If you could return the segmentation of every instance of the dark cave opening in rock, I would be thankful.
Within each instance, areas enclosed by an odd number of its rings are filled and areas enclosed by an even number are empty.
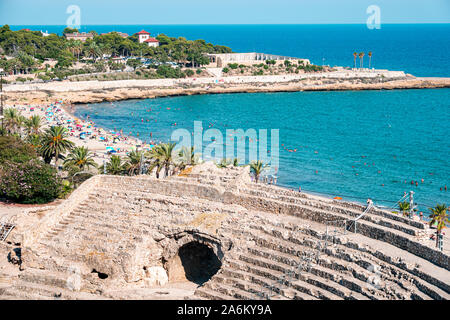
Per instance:
[[[212,276],[218,272],[222,264],[217,256],[211,248],[198,242],[191,242],[182,246],[179,250],[178,254],[185,272],[186,279],[199,285],[200,285],[210,280]]]
[[[97,274],[99,278],[103,280],[108,278],[108,274],[107,274],[100,272],[99,272],[95,269],[93,269],[91,273],[95,273]]]

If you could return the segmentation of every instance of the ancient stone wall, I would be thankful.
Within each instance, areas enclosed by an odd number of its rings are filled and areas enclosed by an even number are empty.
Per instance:
[[[101,180],[101,176],[94,176],[86,181],[73,192],[68,199],[63,202],[44,217],[42,219],[39,223],[23,233],[23,246],[26,247],[37,241],[45,233],[65,217],[69,215],[80,203],[88,198],[91,193]]]

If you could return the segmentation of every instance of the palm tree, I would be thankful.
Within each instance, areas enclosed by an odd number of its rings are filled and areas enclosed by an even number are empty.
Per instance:
[[[114,175],[123,175],[126,170],[125,165],[120,157],[121,156],[113,155],[108,163],[106,163],[106,171],[103,164],[99,169],[99,173],[103,173],[105,170],[107,174]]]
[[[432,212],[431,213],[429,217],[433,220],[430,221],[430,226],[434,225],[432,224],[437,224],[436,237],[436,247],[440,246],[439,245],[439,237],[442,231],[446,226],[449,222],[449,217],[447,213],[449,209],[445,204],[438,204],[434,208],[430,208],[428,209]]]
[[[97,165],[93,159],[93,156],[90,151],[86,147],[82,146],[83,147],[77,147],[71,150],[64,161],[63,165],[65,170],[70,169],[68,170],[76,169],[76,171],[84,171],[92,167],[97,167]]]
[[[42,150],[43,156],[50,159],[55,158],[55,166],[57,166],[58,159],[62,153],[73,148],[74,143],[66,138],[68,134],[68,130],[61,126],[54,126],[47,129],[43,137]]]
[[[239,159],[238,158],[234,158],[233,162],[233,166],[236,167],[240,166],[239,165]]]
[[[358,53],[356,52],[353,53],[354,59],[354,67],[356,70],[356,60],[358,56]]]
[[[264,166],[263,162],[259,160],[260,161],[255,161],[250,164],[250,170],[253,175],[254,175],[256,183],[258,183],[258,182],[260,175],[264,169],[265,166]]]
[[[191,165],[194,166],[198,163],[198,159],[195,153],[194,147],[189,148],[185,147],[184,147],[179,151],[178,156],[178,161],[177,159],[178,166],[180,170],[184,170],[187,166]]]
[[[80,54],[82,51],[83,47],[83,43],[79,40],[75,40],[74,43],[74,49],[76,53],[77,57],[78,62],[80,58]]]
[[[168,143],[166,144],[161,144],[154,147],[149,153],[149,158],[151,159],[151,163],[149,171],[152,171],[155,167],[157,168],[156,175],[159,179],[159,172],[163,167],[165,171],[165,178],[169,175],[170,166],[174,164],[173,153],[176,143]]]
[[[398,205],[400,211],[405,217],[409,217],[410,207],[410,203],[406,201],[402,202],[399,202]]]
[[[230,165],[230,161],[228,159],[224,158],[221,160],[222,161],[215,165],[219,168],[226,168]]]
[[[369,70],[371,67],[371,63],[372,53],[371,50],[368,54],[369,60]]]
[[[76,52],[75,45],[75,44],[73,40],[68,41],[64,46],[66,50],[67,48],[74,56],[75,54],[75,50]]]
[[[27,123],[28,119],[20,114],[17,119],[17,126],[19,135],[22,136],[22,128],[27,126]]]
[[[162,170],[162,164],[160,159],[156,157],[156,153],[155,155],[154,150],[153,148],[146,156],[150,158],[150,165],[148,171],[150,174],[156,167],[155,175],[156,173],[156,178],[159,179],[161,168]]]
[[[141,162],[143,155],[143,151],[140,151],[134,150],[129,153],[127,157],[127,162],[125,163],[126,171],[127,169],[129,175],[134,175],[139,174],[139,170],[141,167]]]
[[[27,129],[27,133],[30,134],[39,134],[39,132],[41,125],[41,117],[37,115],[33,115],[25,121],[25,125]]]
[[[18,128],[20,121],[20,113],[17,109],[13,108],[9,108],[4,110],[4,124],[7,129],[9,133],[15,133],[17,128]]]
[[[42,146],[42,137],[38,134],[29,134],[26,139],[26,142],[32,146],[36,151],[40,149]]]
[[[90,55],[95,63],[97,57],[100,56],[100,47],[94,42],[93,42],[88,46],[87,50]]]
[[[362,70],[363,66],[363,58],[365,54],[363,53],[365,52],[361,52],[359,53],[360,63],[360,67]]]

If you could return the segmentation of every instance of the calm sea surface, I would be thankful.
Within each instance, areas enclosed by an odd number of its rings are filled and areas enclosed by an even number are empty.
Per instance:
[[[392,205],[407,191],[413,190],[422,210],[438,202],[450,204],[450,191],[440,191],[440,187],[450,186],[450,141],[448,137],[450,118],[450,89],[431,89],[426,90],[371,91],[234,94],[175,97],[83,105],[76,108],[76,115],[82,119],[88,116],[100,126],[114,130],[121,130],[149,141],[151,132],[154,140],[168,141],[174,129],[185,128],[192,132],[195,121],[202,121],[205,131],[211,124],[225,134],[225,129],[280,129],[280,153],[279,184],[297,189],[301,187],[306,190],[363,202],[369,197],[379,204]],[[419,187],[411,186],[411,180],[419,181]]]
[[[350,92],[313,92],[258,94],[236,94],[164,98],[148,100],[134,100],[78,106],[76,116],[84,118],[88,115],[100,126],[113,130],[118,129],[149,141],[151,131],[154,140],[167,141],[175,128],[193,129],[193,121],[202,121],[206,130],[211,122],[224,133],[226,129],[280,129],[280,155],[279,184],[296,189],[300,186],[305,190],[363,202],[370,197],[378,204],[390,206],[406,192],[414,190],[421,209],[443,202],[450,204],[450,191],[440,191],[440,187],[450,186],[450,140],[448,136],[450,119],[450,89],[410,90]],[[382,25],[381,30],[370,30],[364,25],[243,25],[221,26],[216,25],[96,26],[84,26],[81,31],[95,30],[99,33],[119,30],[130,34],[146,29],[154,35],[162,33],[175,37],[183,36],[189,39],[203,39],[209,42],[229,46],[236,52],[253,51],[308,58],[315,64],[353,66],[353,51],[373,52],[372,67],[400,70],[418,76],[450,76],[450,24],[430,25]],[[26,26],[30,29],[61,33],[63,26]],[[411,180],[419,181],[419,187],[411,186]],[[12,26],[16,30],[25,26]]]

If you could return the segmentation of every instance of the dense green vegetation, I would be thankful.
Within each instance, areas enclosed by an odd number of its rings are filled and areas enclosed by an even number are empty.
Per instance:
[[[21,203],[39,204],[46,203],[53,200],[59,196],[62,190],[62,183],[57,174],[57,170],[53,166],[46,164],[38,159],[33,159],[29,161],[21,163],[7,161],[0,166],[0,194],[10,200]]]
[[[23,143],[19,138],[12,136],[0,136],[0,165],[6,162],[23,163],[31,160],[37,158],[37,155],[35,150],[31,145]]]
[[[94,39],[89,39],[84,42],[76,40],[68,40],[63,36],[55,34],[44,37],[40,31],[12,31],[8,25],[4,25],[0,30],[0,67],[9,73],[20,74],[38,73],[40,79],[45,80],[56,78],[63,78],[69,75],[93,72],[103,72],[108,67],[113,70],[119,70],[124,67],[107,58],[102,57],[129,56],[148,58],[161,63],[174,62],[184,66],[199,67],[209,63],[208,53],[228,53],[232,52],[230,48],[224,46],[207,43],[203,40],[188,40],[182,37],[178,38],[169,37],[163,34],[156,37],[161,42],[159,47],[150,47],[146,44],[140,44],[136,34],[126,38],[121,37],[117,32],[103,35],[95,35]],[[70,67],[77,61],[89,62],[89,66],[79,70],[71,70]],[[46,59],[52,59],[57,61],[55,68],[45,65]],[[134,60],[129,60],[129,65],[135,68],[140,67],[140,61]],[[69,33],[77,30],[66,28],[64,32]],[[2,54],[13,58],[8,59]]]

